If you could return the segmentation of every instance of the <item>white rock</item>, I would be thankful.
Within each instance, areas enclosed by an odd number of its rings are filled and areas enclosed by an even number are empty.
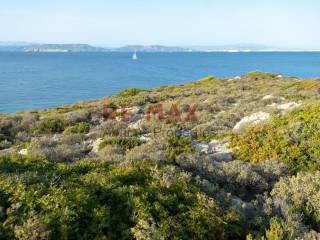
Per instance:
[[[286,110],[290,109],[289,110],[300,106],[301,104],[302,103],[291,102],[283,104],[282,104],[276,107],[280,110]]]
[[[228,148],[228,143],[224,141],[222,141],[212,140],[209,144],[209,152],[211,157],[216,161],[220,161],[218,162],[225,161],[231,161],[233,158],[231,149]]]
[[[233,159],[232,152],[228,147],[228,143],[223,141],[212,140],[209,144],[205,143],[200,143],[194,144],[194,147],[199,150],[199,151],[209,155],[210,158],[215,162],[229,161]]]
[[[59,141],[59,135],[58,134],[54,134],[54,136],[52,138],[53,141]]]
[[[9,148],[2,150],[0,150],[0,156],[5,156],[13,154],[15,151],[16,150],[12,147],[13,148]]]
[[[116,116],[115,120],[118,122],[121,122],[122,121],[122,117],[120,116]]]
[[[191,137],[192,135],[192,131],[191,130],[187,130],[181,129],[183,130],[179,131],[179,135],[182,137]]]
[[[243,204],[244,203],[240,198],[236,197],[232,197],[232,205],[234,206],[238,206]]]
[[[241,80],[241,77],[240,76],[236,76],[236,77],[229,79],[228,80],[228,81]]]
[[[138,139],[142,141],[145,141],[146,142],[151,140],[151,134],[145,134],[138,137]]]
[[[276,78],[283,78],[283,76],[281,75],[277,75]]]
[[[116,113],[119,115],[115,117],[115,120],[118,122],[124,121],[128,121],[132,122],[137,120],[137,119],[141,118],[141,114],[138,114],[141,112],[141,108],[136,106],[132,106],[134,107],[126,107],[118,108],[116,109]]]
[[[102,143],[103,139],[101,138],[96,139],[94,142],[93,142],[91,146],[92,146],[92,152],[94,153],[98,153],[100,144]]]
[[[263,97],[262,100],[267,100],[272,99],[275,97],[272,95],[267,95]]]
[[[257,124],[266,120],[270,118],[270,114],[265,112],[257,112],[259,113],[255,113],[249,116],[245,117],[238,122],[233,129],[233,133],[238,134],[236,133],[240,133],[245,130],[248,126],[253,124]]]
[[[128,127],[129,129],[138,130],[142,129],[142,127],[144,123],[144,119],[141,119],[137,121],[129,124]]]
[[[267,105],[267,107],[274,107],[278,105],[276,103],[272,103],[272,104]]]
[[[141,112],[141,108],[136,106],[132,106],[134,107],[128,108],[128,112],[129,111],[134,114],[139,114],[137,113]]]
[[[18,154],[23,155],[28,155],[28,150],[26,149],[20,149],[22,150],[18,151]]]
[[[132,106],[134,107],[129,107],[117,108],[116,112],[118,113],[127,112],[129,114],[137,114],[140,110],[140,108],[136,106]]]
[[[213,161],[213,163],[212,161],[213,165],[218,166],[220,166],[224,163],[220,161]]]
[[[198,143],[194,144],[194,147],[201,152],[208,154],[209,152],[209,144],[203,143]]]

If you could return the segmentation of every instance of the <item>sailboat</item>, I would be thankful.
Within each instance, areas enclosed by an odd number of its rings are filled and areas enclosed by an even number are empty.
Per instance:
[[[134,60],[138,60],[138,57],[136,52],[134,52],[132,59]]]

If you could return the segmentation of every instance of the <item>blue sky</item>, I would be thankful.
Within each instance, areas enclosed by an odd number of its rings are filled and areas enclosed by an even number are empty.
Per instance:
[[[223,45],[245,43],[252,43],[282,47],[313,48],[320,49],[320,0],[314,0],[164,0],[92,0],[88,1],[74,0],[56,0],[52,1],[46,0],[0,0],[0,41],[19,41],[57,43],[87,43],[104,46],[119,46],[129,44],[155,44],[188,46],[199,45]]]

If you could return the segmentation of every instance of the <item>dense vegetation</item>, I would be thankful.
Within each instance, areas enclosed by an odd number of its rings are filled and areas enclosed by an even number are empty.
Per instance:
[[[267,240],[290,239],[320,239],[320,233],[320,110],[320,79],[301,80],[293,77],[285,78],[276,74],[253,72],[243,76],[229,79],[216,79],[211,76],[192,83],[176,86],[165,86],[149,90],[137,89],[128,89],[113,97],[45,110],[0,115],[0,239],[134,239],[143,240],[184,239],[250,239]],[[245,117],[262,112],[266,119],[243,124]],[[104,105],[112,106],[112,118],[108,119],[104,114]],[[155,116],[147,117],[149,109],[154,109]]]
[[[258,126],[252,128],[244,134],[234,136],[233,141],[232,141],[235,147],[234,153],[237,158],[246,161],[257,163],[270,159],[278,159],[288,164],[293,172],[296,172],[302,170],[320,170],[320,104],[313,104],[311,105],[307,105],[300,109],[293,110],[289,113],[279,116],[274,117],[269,123]]]

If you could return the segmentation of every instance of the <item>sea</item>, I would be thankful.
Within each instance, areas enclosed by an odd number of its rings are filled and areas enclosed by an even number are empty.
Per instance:
[[[85,100],[91,100],[113,95],[127,88],[151,88],[166,85],[187,83],[211,75],[220,78],[224,78],[243,75],[251,71],[261,71],[277,73],[287,76],[293,76],[301,78],[313,78],[320,77],[320,52],[221,52],[199,53],[194,52],[186,53],[137,53],[139,60],[132,60],[133,53],[102,52],[98,53],[34,53],[12,52],[0,52],[0,113],[9,113],[34,109],[44,109]]]

